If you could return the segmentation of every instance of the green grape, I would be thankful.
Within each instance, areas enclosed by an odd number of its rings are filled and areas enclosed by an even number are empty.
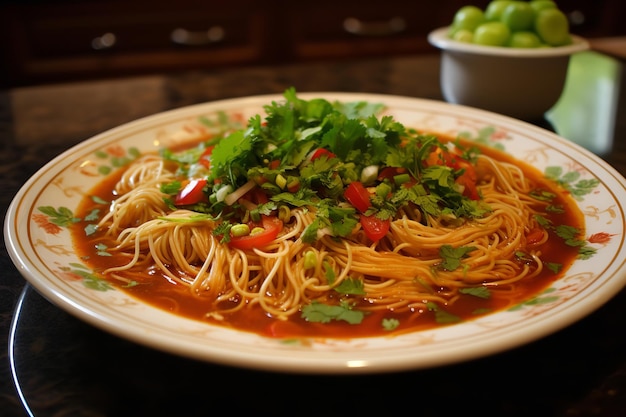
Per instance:
[[[521,31],[512,33],[508,43],[508,46],[516,48],[536,48],[541,46],[541,41],[539,37],[535,33],[531,31]]]
[[[453,20],[453,27],[454,31],[464,29],[474,31],[480,24],[484,22],[484,15],[483,11],[479,8],[475,6],[462,6],[456,13]]]
[[[460,42],[473,43],[473,41],[474,35],[472,31],[465,29],[461,29],[457,31],[453,34],[453,39]]]
[[[452,39],[462,42],[493,46],[502,46],[518,48],[528,48],[549,47],[566,45],[572,43],[572,38],[569,32],[569,22],[563,12],[559,9],[554,0],[491,0],[484,10],[474,5],[467,5],[457,9],[447,35]]]
[[[557,8],[557,5],[551,0],[533,0],[530,2],[530,6],[534,9],[536,13],[544,9],[553,8]]]
[[[532,29],[535,18],[535,11],[527,1],[512,1],[502,12],[500,20],[509,27],[510,31],[524,31]]]
[[[555,9],[544,9],[539,12],[535,20],[535,31],[539,36],[543,42],[550,46],[561,46],[571,43],[571,38],[569,32],[569,23],[566,16],[559,9],[553,8]]]
[[[508,42],[511,32],[507,25],[501,22],[486,22],[477,27],[474,33],[474,43],[482,45],[499,46],[505,46]]]
[[[501,17],[503,11],[508,5],[513,2],[510,0],[492,0],[487,6],[484,13],[485,19],[488,21],[499,21]]]

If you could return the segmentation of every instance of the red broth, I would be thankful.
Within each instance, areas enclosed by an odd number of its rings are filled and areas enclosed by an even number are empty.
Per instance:
[[[124,287],[117,281],[104,277],[117,288],[144,302],[177,315],[222,326],[272,337],[308,337],[345,338],[377,336],[386,336],[427,329],[445,325],[438,322],[433,311],[405,312],[380,311],[367,314],[361,324],[354,325],[341,321],[334,321],[327,323],[312,323],[294,314],[287,322],[270,317],[259,307],[244,308],[219,320],[207,317],[211,305],[206,300],[193,296],[187,287],[174,283],[163,275],[152,270],[144,273],[136,286]],[[567,245],[551,232],[550,240],[542,247],[542,258],[563,265],[561,272],[557,274],[545,268],[539,276],[521,281],[515,284],[491,287],[491,298],[485,299],[463,294],[453,303],[445,307],[445,311],[456,317],[459,323],[514,306],[538,294],[561,276],[573,264],[579,249]],[[569,225],[584,231],[583,215],[567,191],[548,180],[536,169],[505,154],[490,148],[482,147],[482,152],[500,160],[516,164],[524,170],[525,175],[534,181],[538,187],[550,190],[558,196],[554,202],[565,207],[564,213],[544,216],[555,223]],[[127,260],[115,255],[108,257],[98,256],[94,241],[99,235],[85,237],[84,229],[87,223],[81,221],[73,226],[72,232],[75,247],[82,260],[96,272],[111,266],[124,264]],[[83,219],[92,209],[94,204],[91,197],[96,196],[110,202],[114,197],[113,188],[124,170],[120,169],[95,186],[77,209],[76,216]],[[397,319],[400,325],[392,331],[385,330],[381,325],[382,319]]]

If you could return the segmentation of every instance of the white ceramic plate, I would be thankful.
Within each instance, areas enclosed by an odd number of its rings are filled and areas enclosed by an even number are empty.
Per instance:
[[[481,357],[522,345],[564,328],[594,311],[622,289],[626,282],[626,254],[624,244],[626,180],[600,159],[577,145],[535,126],[493,113],[436,101],[394,96],[344,93],[300,93],[301,98],[323,97],[331,100],[380,102],[387,106],[386,112],[407,126],[454,135],[463,134],[481,142],[497,146],[544,171],[548,169],[573,188],[583,185],[587,193],[580,194],[579,205],[585,216],[587,240],[598,252],[590,259],[577,261],[550,289],[510,310],[494,313],[469,322],[399,336],[342,340],[307,339],[294,343],[231,330],[176,316],[149,306],[113,288],[94,286],[87,269],[74,253],[69,233],[65,227],[53,224],[54,217],[39,208],[50,207],[60,213],[62,207],[74,211],[81,197],[110,171],[140,151],[148,151],[189,139],[231,123],[244,123],[272,100],[282,100],[280,95],[260,96],[220,101],[187,107],[147,117],[100,134],[70,149],[47,164],[22,187],[8,210],[4,229],[7,248],[14,262],[28,281],[48,300],[77,317],[108,332],[153,348],[200,360],[243,367],[287,372],[330,373],[387,372],[438,366]]]

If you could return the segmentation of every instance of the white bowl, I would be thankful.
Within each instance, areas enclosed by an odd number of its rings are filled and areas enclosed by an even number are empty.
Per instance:
[[[529,121],[539,120],[557,101],[562,93],[567,73],[570,55],[589,49],[589,43],[581,37],[572,35],[573,42],[569,45],[557,47],[533,48],[519,48],[486,46],[457,41],[448,37],[449,27],[444,27],[432,31],[428,37],[429,43],[442,50],[440,80],[443,95],[446,101],[484,109]]]

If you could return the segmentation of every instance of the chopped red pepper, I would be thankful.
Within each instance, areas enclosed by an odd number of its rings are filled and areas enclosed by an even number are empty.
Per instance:
[[[542,229],[538,228],[532,228],[526,235],[526,243],[531,246],[537,244],[542,240],[544,236],[544,232]]]
[[[321,157],[325,155],[327,159],[334,158],[337,156],[335,154],[328,150],[324,148],[319,148],[315,150],[311,156],[311,161],[312,161]]]
[[[399,174],[405,173],[407,169],[400,167],[393,167],[390,166],[383,168],[380,172],[378,176],[378,181],[382,181],[386,179],[393,181],[393,177]]]
[[[457,171],[462,169],[463,173],[455,180],[456,183],[464,187],[463,195],[474,200],[479,200],[480,196],[477,189],[477,176],[475,168],[470,162],[463,158],[458,153],[447,151],[438,147],[433,151],[426,160],[426,166],[439,165],[445,165]]]
[[[371,205],[370,198],[370,194],[361,182],[357,181],[352,181],[346,188],[344,192],[344,196],[349,203],[362,213],[368,210]]]
[[[390,219],[383,220],[378,217],[374,215],[369,216],[361,215],[360,220],[361,225],[366,235],[369,239],[373,241],[377,241],[384,237],[388,232],[390,228]]]
[[[179,191],[175,199],[175,205],[190,205],[195,204],[201,201],[205,201],[206,197],[203,191],[203,189],[207,182],[206,179],[193,179]]]
[[[269,244],[276,238],[283,227],[283,222],[276,217],[262,216],[261,226],[260,224],[254,222],[250,223],[250,228],[262,226],[264,230],[261,232],[243,236],[231,237],[229,244],[231,247],[243,250],[250,250],[256,248],[261,248]]]
[[[269,166],[268,164],[269,169],[270,169],[274,170],[279,168],[280,164],[280,160],[277,159],[275,160],[270,161]]]
[[[208,169],[210,168],[211,162],[211,157],[214,147],[215,146],[208,146],[203,152],[200,157],[198,162],[204,166]]]

